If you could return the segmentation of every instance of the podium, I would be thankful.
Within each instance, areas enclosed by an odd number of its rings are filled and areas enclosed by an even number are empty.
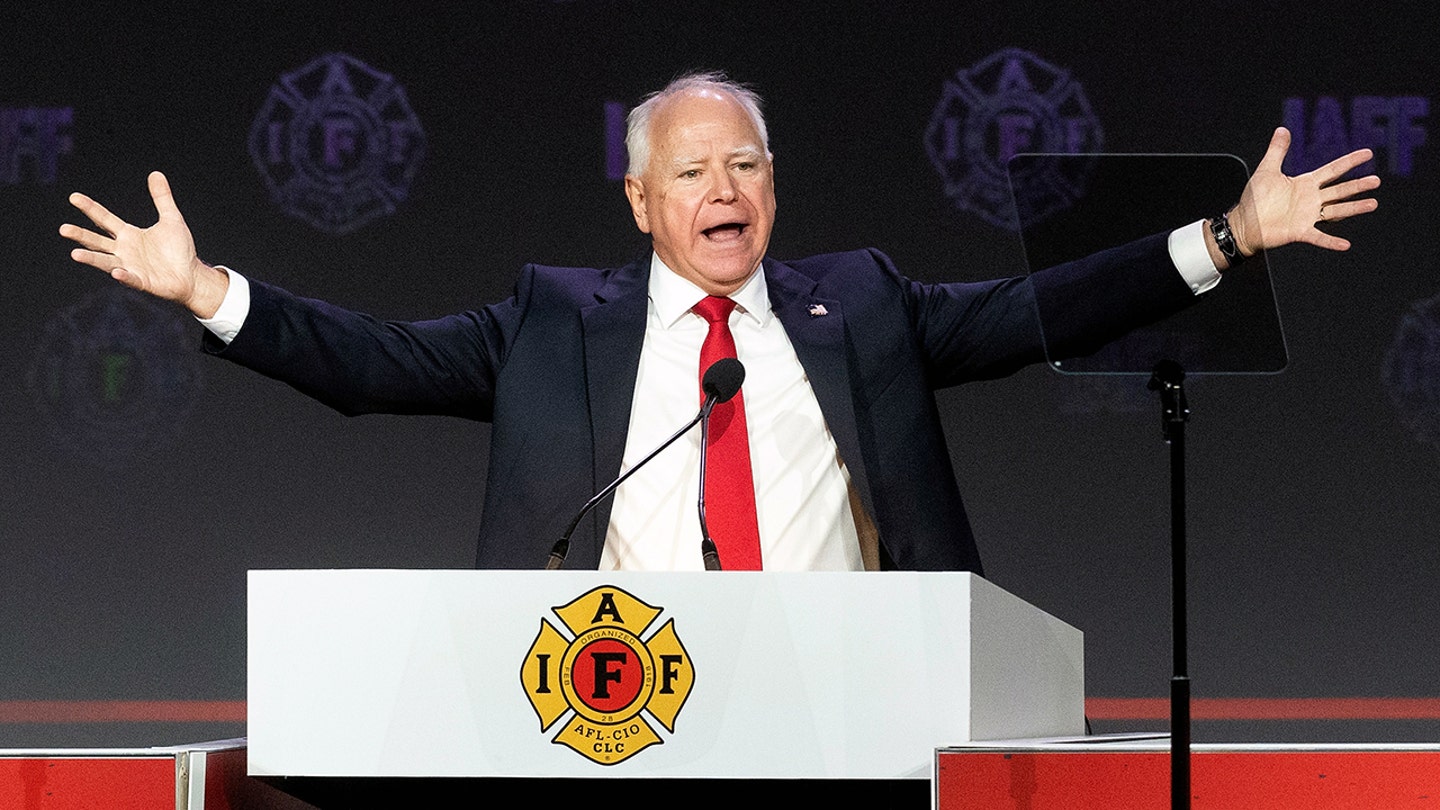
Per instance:
[[[1083,645],[1081,633],[977,576],[964,573],[669,573],[368,570],[274,571],[249,572],[248,767],[251,776],[345,777],[927,780],[936,748],[970,740],[1081,734],[1083,730]]]

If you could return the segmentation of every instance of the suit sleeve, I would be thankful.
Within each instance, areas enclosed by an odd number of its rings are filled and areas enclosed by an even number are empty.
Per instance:
[[[926,373],[933,389],[975,380],[1001,377],[1044,359],[1047,340],[1054,360],[1090,354],[1135,328],[1155,322],[1193,303],[1197,299],[1175,268],[1167,250],[1167,234],[1159,234],[1019,278],[983,282],[928,285],[910,282],[908,298],[913,328],[926,361]]]
[[[204,350],[286,383],[346,415],[371,413],[452,415],[489,422],[493,413],[495,381],[524,318],[526,293],[534,276],[527,266],[511,299],[485,308],[433,320],[410,322],[385,322],[320,301],[298,297],[275,287],[251,280],[252,305],[241,330],[228,346],[206,333]]]

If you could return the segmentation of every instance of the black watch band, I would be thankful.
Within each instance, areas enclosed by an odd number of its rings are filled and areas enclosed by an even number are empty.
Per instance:
[[[1223,213],[1208,220],[1208,225],[1220,251],[1232,268],[1244,261],[1245,257],[1240,252],[1229,223],[1227,213]]]

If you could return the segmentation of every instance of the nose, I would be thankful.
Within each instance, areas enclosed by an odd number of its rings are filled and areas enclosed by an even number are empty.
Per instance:
[[[726,172],[716,172],[711,175],[714,179],[711,192],[711,199],[716,202],[727,203],[734,202],[738,195],[734,179]]]

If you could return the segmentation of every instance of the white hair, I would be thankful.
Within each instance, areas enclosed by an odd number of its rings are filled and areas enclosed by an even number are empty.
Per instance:
[[[730,79],[721,70],[689,73],[676,78],[662,89],[649,95],[627,115],[626,145],[628,156],[627,174],[639,177],[647,167],[650,155],[650,125],[656,111],[666,100],[679,94],[698,90],[707,90],[727,94],[740,104],[751,119],[759,134],[763,153],[769,154],[767,130],[761,109],[762,102],[760,96],[749,88]]]

